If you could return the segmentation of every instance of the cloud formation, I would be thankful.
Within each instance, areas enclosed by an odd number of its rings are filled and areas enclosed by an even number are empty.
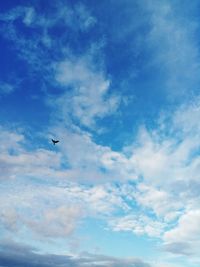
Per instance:
[[[28,267],[26,266],[35,267],[39,267],[37,266],[44,267],[59,266],[81,267],[85,266],[96,267],[118,267],[122,266],[127,267],[150,267],[150,265],[144,262],[139,259],[129,258],[131,259],[123,259],[101,255],[94,255],[86,253],[76,256],[59,255],[49,254],[40,254],[33,248],[16,243],[7,242],[7,245],[6,243],[0,246],[0,263],[2,267],[9,267],[13,266]]]
[[[185,131],[184,124],[188,113],[192,109],[198,114],[198,103],[194,107],[188,106],[177,111],[171,119],[171,130],[173,134],[163,134],[163,122],[158,129],[151,132],[143,128],[138,134],[136,142],[120,152],[113,151],[108,147],[101,146],[92,141],[90,135],[80,131],[69,131],[60,127],[58,132],[63,138],[62,145],[57,152],[44,149],[34,150],[30,153],[26,151],[25,145],[27,141],[23,134],[14,133],[2,128],[1,134],[3,139],[7,136],[7,144],[1,143],[1,163],[4,168],[1,177],[4,182],[10,177],[20,183],[21,198],[17,197],[18,193],[10,191],[8,200],[4,200],[5,194],[1,195],[3,205],[2,210],[2,222],[9,231],[17,230],[19,222],[27,226],[30,230],[47,238],[53,236],[57,238],[63,235],[70,236],[78,226],[80,222],[89,216],[103,219],[112,231],[130,231],[137,235],[145,235],[158,238],[163,241],[164,247],[169,251],[180,254],[189,255],[192,249],[196,255],[195,246],[199,247],[198,236],[198,227],[199,197],[197,188],[199,188],[198,177],[199,156],[197,142],[199,135],[198,130],[192,126]],[[36,185],[28,187],[23,184],[25,179],[37,179]],[[93,181],[93,186],[83,186],[78,183],[84,179],[89,182]],[[48,181],[48,193],[44,186],[37,185],[44,181]],[[25,215],[28,206],[32,207],[29,216]],[[115,185],[113,181],[120,182],[119,186]],[[68,182],[75,178],[74,183]],[[192,118],[198,120],[198,115]],[[24,204],[22,199],[27,199]],[[167,127],[169,122],[167,121],[165,126]],[[40,204],[36,200],[40,198]],[[179,251],[177,244],[184,244],[179,246]],[[54,203],[50,200],[54,198]]]
[[[109,96],[108,92],[109,88],[110,82],[102,71],[95,70],[95,66],[93,62],[88,58],[78,58],[73,60],[67,59],[55,65],[56,79],[62,86],[66,88],[66,93],[59,98],[56,102],[54,100],[53,104],[57,106],[57,110],[61,110],[62,114],[62,117],[66,120],[69,116],[79,121],[83,125],[89,127],[94,126],[96,120],[116,111],[119,104],[119,97],[115,96]],[[73,90],[69,90],[71,86]]]
[[[64,242],[68,245],[86,221],[92,219],[101,221],[110,233],[128,232],[136,237],[141,236],[159,243],[165,251],[193,259],[199,255],[200,239],[199,226],[200,219],[199,174],[200,169],[199,136],[200,102],[197,93],[199,81],[199,53],[195,35],[198,28],[194,19],[189,20],[190,16],[182,16],[183,8],[186,13],[196,8],[196,0],[188,11],[180,5],[180,1],[137,1],[133,2],[112,1],[112,6],[106,15],[113,13],[109,30],[102,37],[102,31],[105,21],[98,21],[98,11],[80,3],[68,5],[62,1],[50,4],[48,11],[32,6],[21,6],[0,14],[1,34],[13,47],[21,61],[25,62],[27,71],[36,84],[30,88],[35,91],[39,90],[40,99],[43,105],[41,111],[48,109],[50,120],[42,133],[32,135],[30,140],[25,125],[21,131],[0,126],[0,139],[7,142],[0,142],[0,193],[0,215],[1,229],[4,234],[15,235],[16,240],[22,238],[25,233],[32,236],[32,240],[47,244],[49,241]],[[128,266],[150,266],[136,259],[119,259],[98,255],[85,254],[78,257],[54,255],[43,255],[31,248],[6,248],[1,246],[1,266],[31,266],[28,262],[32,259],[32,266],[38,266],[37,260],[44,266],[58,265],[107,267]],[[154,85],[164,99],[168,94],[175,103],[174,96],[178,96],[177,104],[185,96],[184,104],[171,108],[167,100],[162,111],[152,122],[148,115],[142,126],[139,119],[136,123],[133,117],[140,113],[151,112],[148,105],[148,97],[152,94],[153,104],[157,107],[160,100],[154,90]],[[124,116],[121,106],[123,99],[129,99],[121,95],[126,89],[135,100],[135,104],[130,101],[129,111],[130,118],[120,119]],[[9,96],[17,86],[3,80],[0,84],[0,95]],[[53,135],[61,141],[55,147],[48,143]],[[114,139],[121,138],[120,134],[124,137],[121,145],[115,145]],[[105,5],[107,13],[110,6],[104,0],[98,8]],[[117,92],[119,80],[123,87],[122,93]],[[118,127],[121,123],[122,133],[118,134]],[[132,11],[139,14],[136,20]],[[112,125],[115,115],[117,119],[116,124]],[[123,17],[123,25],[117,18]],[[117,16],[114,11],[117,6],[118,11]],[[137,101],[141,101],[142,111]],[[17,105],[12,109],[17,113]],[[44,123],[38,119],[38,125]],[[112,30],[112,35],[107,34]],[[59,32],[59,37],[54,32]]]

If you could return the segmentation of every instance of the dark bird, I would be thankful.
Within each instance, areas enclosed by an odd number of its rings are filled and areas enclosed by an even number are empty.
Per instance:
[[[58,140],[57,140],[51,139],[54,145],[60,141]]]

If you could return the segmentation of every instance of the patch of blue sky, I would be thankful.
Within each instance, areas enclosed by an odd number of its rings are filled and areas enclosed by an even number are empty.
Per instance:
[[[121,232],[115,231],[109,228],[102,220],[92,219],[85,220],[78,231],[82,237],[83,247],[92,253],[97,252],[100,254],[113,255],[117,257],[134,257],[143,258],[147,261],[151,260],[157,255],[158,255],[155,249],[155,245],[157,242],[157,240],[146,239],[145,236],[138,236],[128,231]],[[126,247],[124,250],[124,243],[126,243]],[[89,232],[93,234],[90,235],[86,234]]]

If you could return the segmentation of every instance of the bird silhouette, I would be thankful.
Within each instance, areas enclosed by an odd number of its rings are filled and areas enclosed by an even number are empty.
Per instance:
[[[57,140],[51,139],[54,145],[60,141],[58,140]]]

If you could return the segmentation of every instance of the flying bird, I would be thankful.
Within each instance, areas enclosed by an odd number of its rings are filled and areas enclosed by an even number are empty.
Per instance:
[[[51,139],[54,145],[60,141],[58,140],[57,140]]]

